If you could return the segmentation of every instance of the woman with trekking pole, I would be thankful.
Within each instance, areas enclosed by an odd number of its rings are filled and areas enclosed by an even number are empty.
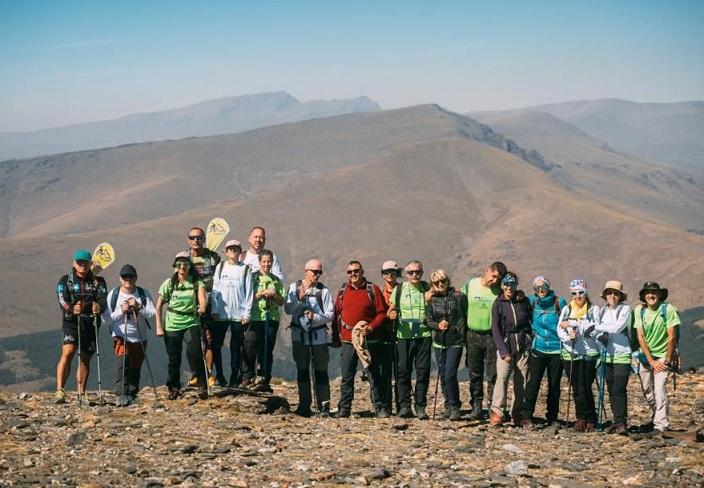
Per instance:
[[[254,371],[255,362],[259,362],[259,370],[257,374],[263,379],[253,387],[258,391],[271,392],[270,384],[273,359],[273,352],[278,332],[280,317],[279,307],[284,304],[284,288],[279,278],[271,273],[273,261],[273,252],[264,248],[258,256],[259,265],[260,269],[252,274],[252,284],[254,297],[251,315],[251,321],[244,335],[244,361],[249,371]]]
[[[613,418],[613,422],[608,432],[627,435],[627,386],[630,374],[631,364],[630,330],[632,310],[626,302],[627,294],[623,292],[623,286],[620,281],[612,280],[606,282],[601,297],[606,301],[605,305],[598,310],[594,334],[605,357],[605,379],[608,390]]]
[[[568,402],[566,422],[569,423],[569,411],[571,400],[570,395],[574,398],[576,420],[573,427],[576,432],[586,432],[593,431],[597,422],[597,416],[592,388],[596,375],[597,359],[599,355],[596,341],[591,336],[594,326],[594,316],[597,309],[590,301],[586,283],[583,279],[578,278],[570,281],[570,302],[562,308],[559,318],[557,331],[561,342],[563,366],[568,378],[567,390]]]
[[[191,371],[195,372],[198,379],[199,397],[206,400],[208,396],[208,388],[201,344],[201,330],[199,316],[206,312],[207,298],[205,284],[195,274],[192,267],[189,252],[180,252],[175,256],[173,264],[174,273],[161,284],[156,307],[156,335],[164,338],[168,359],[168,375],[167,386],[169,390],[168,400],[177,400],[181,394],[180,368],[183,343],[186,343],[186,355]],[[165,319],[162,321],[162,310],[166,304],[167,308]]]
[[[444,404],[443,418],[456,421],[461,419],[461,403],[457,375],[464,347],[466,328],[467,297],[451,286],[451,280],[444,270],[438,269],[431,274],[431,289],[433,294],[426,306],[426,314],[428,327],[434,331],[433,346],[435,353],[438,371],[436,381],[441,381]],[[437,382],[436,383],[433,411],[433,420],[435,416],[437,398]]]
[[[514,426],[520,425],[520,418],[528,376],[528,358],[532,341],[532,311],[530,303],[522,290],[518,290],[518,278],[516,274],[509,271],[501,278],[501,287],[502,293],[497,298],[492,307],[492,335],[497,348],[497,379],[493,393],[490,422],[491,425],[497,426],[503,424],[503,413],[506,408],[509,378],[513,372],[513,385],[514,389],[513,404],[511,408],[511,418]]]

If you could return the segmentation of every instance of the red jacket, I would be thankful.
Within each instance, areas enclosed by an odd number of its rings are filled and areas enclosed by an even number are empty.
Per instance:
[[[386,316],[386,303],[380,288],[376,285],[369,283],[365,280],[361,287],[357,288],[347,282],[345,289],[339,291],[335,303],[335,319],[339,324],[341,341],[350,343],[352,339],[352,329],[358,321],[366,321],[373,330],[367,337],[368,340],[379,340],[380,328]],[[371,284],[371,290],[374,298],[372,303],[368,288]]]

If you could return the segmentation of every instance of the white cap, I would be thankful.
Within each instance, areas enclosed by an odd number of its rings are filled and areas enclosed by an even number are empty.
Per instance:
[[[233,239],[226,241],[225,248],[226,250],[231,247],[238,247],[241,249],[242,249],[242,245],[241,245],[240,241]]]

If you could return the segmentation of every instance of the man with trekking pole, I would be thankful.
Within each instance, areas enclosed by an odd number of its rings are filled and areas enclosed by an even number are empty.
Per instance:
[[[57,387],[55,395],[55,403],[66,403],[64,387],[70,372],[70,364],[77,349],[79,353],[79,361],[77,369],[77,400],[80,405],[87,405],[88,401],[84,395],[90,369],[90,361],[97,348],[97,334],[99,329],[101,312],[106,306],[107,285],[103,278],[92,274],[90,268],[92,257],[88,250],[79,250],[74,253],[72,270],[60,278],[56,289],[58,301],[62,311],[63,346],[57,368]]]
[[[377,387],[380,391],[381,401],[387,411],[391,413],[392,409],[392,393],[397,413],[399,408],[396,342],[397,320],[390,320],[387,315],[384,321],[378,332],[381,336],[380,343],[381,364],[383,383]],[[381,273],[384,284],[382,288],[386,311],[391,307],[390,300],[391,295],[398,283],[397,279],[400,277],[401,270],[396,262],[391,260],[387,260],[382,264]]]
[[[382,376],[381,359],[383,347],[379,340],[378,333],[385,319],[386,309],[382,293],[378,286],[366,280],[363,267],[359,261],[353,260],[348,263],[346,271],[348,279],[339,290],[335,303],[335,318],[332,326],[338,328],[341,341],[341,391],[336,418],[350,418],[354,391],[354,382],[359,358],[363,364],[369,364],[368,370],[373,410],[379,418],[388,418],[390,414],[383,402],[379,387],[385,380]],[[363,344],[367,347],[369,356],[365,356]],[[365,357],[358,357],[361,353]]]
[[[149,292],[137,285],[137,271],[135,267],[126,263],[120,270],[120,286],[112,289],[108,295],[106,311],[103,318],[111,327],[116,359],[116,392],[118,396],[116,406],[126,406],[135,402],[139,389],[142,364],[146,357],[146,329],[150,328],[149,319],[154,319],[156,311],[153,300]],[[151,377],[152,387],[155,380]]]
[[[285,312],[292,317],[290,325],[293,357],[296,363],[299,404],[295,412],[300,416],[309,417],[313,415],[311,408],[312,392],[315,396],[315,406],[319,416],[330,417],[330,391],[328,370],[329,356],[328,345],[330,338],[328,327],[334,316],[334,302],[329,289],[318,281],[323,272],[322,263],[317,259],[311,259],[306,262],[304,269],[304,278],[293,283],[289,287],[284,305]],[[311,381],[315,383],[311,389]]]

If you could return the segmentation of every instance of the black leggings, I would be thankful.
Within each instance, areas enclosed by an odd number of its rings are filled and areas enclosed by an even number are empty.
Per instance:
[[[527,386],[522,413],[522,419],[531,419],[534,413],[537,400],[543,376],[546,370],[548,383],[546,419],[548,423],[557,420],[559,411],[559,405],[561,381],[563,370],[563,366],[560,353],[550,354],[545,353],[535,350],[531,350],[529,358],[529,382]]]
[[[243,351],[243,362],[242,367],[243,375],[243,379],[251,380],[257,375],[264,377],[266,383],[270,383],[273,360],[273,353],[279,325],[278,321],[269,321],[268,328],[265,321],[252,321],[247,327],[244,334]],[[257,362],[260,370],[256,371]],[[265,341],[267,346],[265,351]]]
[[[206,388],[205,365],[204,366],[201,344],[201,334],[199,326],[194,326],[183,330],[175,331],[165,331],[164,340],[168,357],[168,372],[167,387],[170,389],[181,389],[180,374],[182,346],[185,341],[186,347],[186,357],[190,368],[195,374],[198,379],[201,388]]]

